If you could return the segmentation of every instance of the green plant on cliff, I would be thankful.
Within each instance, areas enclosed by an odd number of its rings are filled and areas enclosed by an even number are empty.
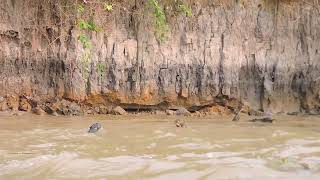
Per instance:
[[[104,3],[103,5],[103,9],[108,12],[112,11],[113,9],[113,5],[108,3]]]
[[[92,46],[90,40],[88,36],[84,34],[80,34],[78,37],[78,39],[82,44],[84,49],[90,49]]]
[[[82,56],[81,61],[83,65],[84,77],[87,81],[90,70],[90,64],[92,59],[91,54],[92,45],[89,33],[96,32],[101,32],[102,28],[98,26],[95,22],[93,17],[100,15],[101,17],[101,12],[108,13],[112,12],[114,7],[119,7],[114,4],[97,0],[86,3],[78,3],[78,1],[74,4],[76,15],[77,28],[81,32],[78,36],[78,40],[82,45],[83,49],[85,50]],[[167,22],[166,15],[163,6],[159,3],[164,1],[154,0],[147,0],[146,6],[151,10],[151,14],[154,19],[155,34],[158,41],[161,43],[165,42],[168,38],[168,35],[170,31],[170,28]],[[183,13],[188,17],[192,16],[192,11],[190,7],[185,3],[181,0],[175,0],[174,2],[170,2],[169,6],[176,6],[175,11],[178,12]],[[101,64],[97,64],[96,72],[101,76],[105,67]],[[98,9],[103,10],[98,13]]]
[[[94,21],[92,12],[95,12],[91,9],[88,10],[85,8],[89,6],[85,6],[81,4],[75,4],[76,11],[77,13],[77,17],[79,17],[77,21],[77,26],[81,32],[78,37],[79,42],[81,43],[84,50],[85,50],[81,57],[81,61],[83,72],[83,78],[87,81],[89,76],[90,70],[90,66],[92,58],[91,54],[91,50],[92,46],[91,40],[87,34],[91,32],[101,32],[102,30]],[[107,11],[112,11],[112,5],[105,3],[104,4],[104,9]],[[86,15],[86,9],[88,12]]]
[[[85,10],[83,5],[81,4],[76,4],[75,6],[78,13],[83,13],[84,11]]]
[[[102,63],[98,63],[96,69],[99,77],[100,76],[101,77],[103,75],[105,67]]]
[[[188,17],[191,17],[193,14],[191,9],[187,4],[183,3],[182,3],[178,5],[178,10],[183,13]]]
[[[86,83],[89,77],[90,69],[91,59],[92,59],[90,51],[86,50],[82,55],[81,60],[83,72],[85,82],[86,80]]]
[[[166,20],[166,17],[162,7],[160,5],[157,0],[148,0],[148,4],[147,2],[148,7],[152,9],[152,14],[155,19],[155,27],[156,35],[157,39],[161,42],[164,42],[168,38],[167,34],[170,30]]]
[[[165,11],[163,9],[158,0],[148,0],[147,5],[147,7],[151,9],[152,13],[153,18],[154,16],[155,26],[154,24],[155,29],[155,33],[157,38],[161,43],[167,40],[168,38],[168,33],[170,32],[170,28],[167,22],[166,17]],[[174,2],[170,2],[169,6],[175,6],[175,10],[176,12],[185,14],[187,17],[191,17],[193,15],[192,10],[187,4],[180,0],[175,0]]]
[[[86,21],[82,19],[79,20],[79,28],[82,30],[88,30],[98,32],[102,31],[102,28],[98,27],[93,21],[91,17],[90,20]]]

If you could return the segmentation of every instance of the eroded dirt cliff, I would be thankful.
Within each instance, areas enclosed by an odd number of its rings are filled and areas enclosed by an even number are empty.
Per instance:
[[[78,41],[79,31],[75,23],[77,16],[65,10],[71,4],[67,1],[17,0],[0,0],[0,97],[18,97],[22,95],[35,98],[40,102],[44,102],[62,98],[95,106],[103,104],[132,104],[153,105],[165,102],[170,104],[188,107],[211,103],[223,99],[229,100],[236,99],[258,110],[277,112],[305,112],[316,113],[320,111],[320,53],[320,11],[315,1],[248,0],[202,1],[191,2],[193,17],[172,13],[169,6],[165,8],[170,28],[169,39],[162,44],[157,41],[153,27],[153,18],[142,0],[130,1],[116,1],[112,12],[102,15],[97,12],[93,19],[103,28],[102,32],[89,32],[92,44],[89,68],[89,74],[85,75],[83,64],[83,45]],[[102,64],[103,70],[97,71],[97,66]]]

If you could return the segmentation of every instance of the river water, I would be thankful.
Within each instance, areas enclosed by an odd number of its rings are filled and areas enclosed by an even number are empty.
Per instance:
[[[173,121],[182,117],[147,115],[109,116],[67,117],[38,116],[29,114],[15,117],[0,113],[0,179],[155,179],[165,180],[172,179],[186,180],[191,179],[238,180],[268,180],[272,179],[287,180],[320,180],[320,116],[279,116],[274,124],[253,123],[245,121],[249,117],[243,117],[242,121],[235,123],[230,121],[231,117],[222,116],[199,118],[192,117],[184,118],[187,123],[187,128],[176,128]],[[100,122],[103,127],[97,134],[87,134],[88,127],[94,122]]]

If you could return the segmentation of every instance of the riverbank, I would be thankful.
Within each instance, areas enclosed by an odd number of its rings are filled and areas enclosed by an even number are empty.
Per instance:
[[[66,116],[102,115],[110,114],[115,115],[137,114],[141,113],[172,116],[170,115],[185,116],[200,117],[214,115],[232,115],[236,114],[241,110],[240,114],[245,114],[251,116],[259,116],[270,115],[270,112],[263,112],[250,107],[249,105],[233,98],[223,97],[218,98],[214,101],[203,102],[202,104],[198,104],[190,105],[186,107],[165,101],[158,104],[152,104],[150,105],[133,103],[131,104],[120,103],[116,104],[110,104],[100,103],[89,101],[77,102],[64,99],[49,99],[43,102],[40,98],[27,96],[20,96],[8,95],[4,97],[0,97],[0,112],[6,112],[12,115],[20,115],[26,112],[41,115],[48,115],[57,116],[61,115]],[[300,115],[317,115],[320,113],[310,112],[291,112],[289,113],[279,112],[275,114]]]

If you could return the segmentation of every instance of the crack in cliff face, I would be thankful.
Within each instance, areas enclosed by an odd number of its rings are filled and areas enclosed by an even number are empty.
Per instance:
[[[306,31],[304,25],[301,23],[300,22],[298,26],[299,36],[299,41],[301,42],[299,42],[301,53],[306,56],[307,56],[307,62],[309,66],[310,64],[310,56],[308,44],[306,36]]]
[[[111,59],[111,64],[109,64],[107,80],[108,82],[109,80],[108,85],[108,89],[113,90],[117,90],[115,89],[117,82],[116,78],[117,79],[115,71],[117,70],[117,64],[116,64],[114,55],[115,53],[115,44],[114,42],[112,46]]]
[[[165,89],[164,84],[165,80],[163,74],[162,76],[162,72],[165,70],[168,70],[169,69],[168,60],[166,62],[166,66],[164,67],[160,67],[157,75],[157,84],[159,96],[164,96],[165,94]]]
[[[301,110],[300,108],[301,113],[302,112],[306,112],[309,113],[310,111],[307,102],[307,83],[304,74],[301,72],[297,72],[299,73],[294,74],[291,84],[291,89],[297,94],[295,94],[297,99],[299,100]]]
[[[195,86],[198,90],[198,92],[197,92],[200,97],[202,97],[203,93],[203,89],[202,88],[206,85],[203,85],[202,80],[203,82],[204,74],[204,67],[200,65],[198,65],[196,69],[196,84]]]
[[[125,69],[125,73],[126,71],[128,75],[127,80],[128,83],[129,81],[129,88],[132,93],[135,93],[136,91],[136,73],[137,75],[136,69],[136,65],[137,64],[133,65],[133,67]]]
[[[181,73],[180,68],[177,75],[176,75],[175,90],[176,94],[181,95],[182,89],[182,80],[183,78],[181,74],[179,73]]]
[[[221,45],[220,43],[220,48],[219,50],[220,56],[218,69],[219,83],[218,85],[219,89],[219,96],[223,96],[224,77],[224,34],[221,34],[220,41]]]
[[[261,43],[263,41],[263,37],[261,23],[260,21],[262,8],[261,5],[257,7],[259,8],[258,13],[256,20],[255,35],[256,38],[260,40]]]

